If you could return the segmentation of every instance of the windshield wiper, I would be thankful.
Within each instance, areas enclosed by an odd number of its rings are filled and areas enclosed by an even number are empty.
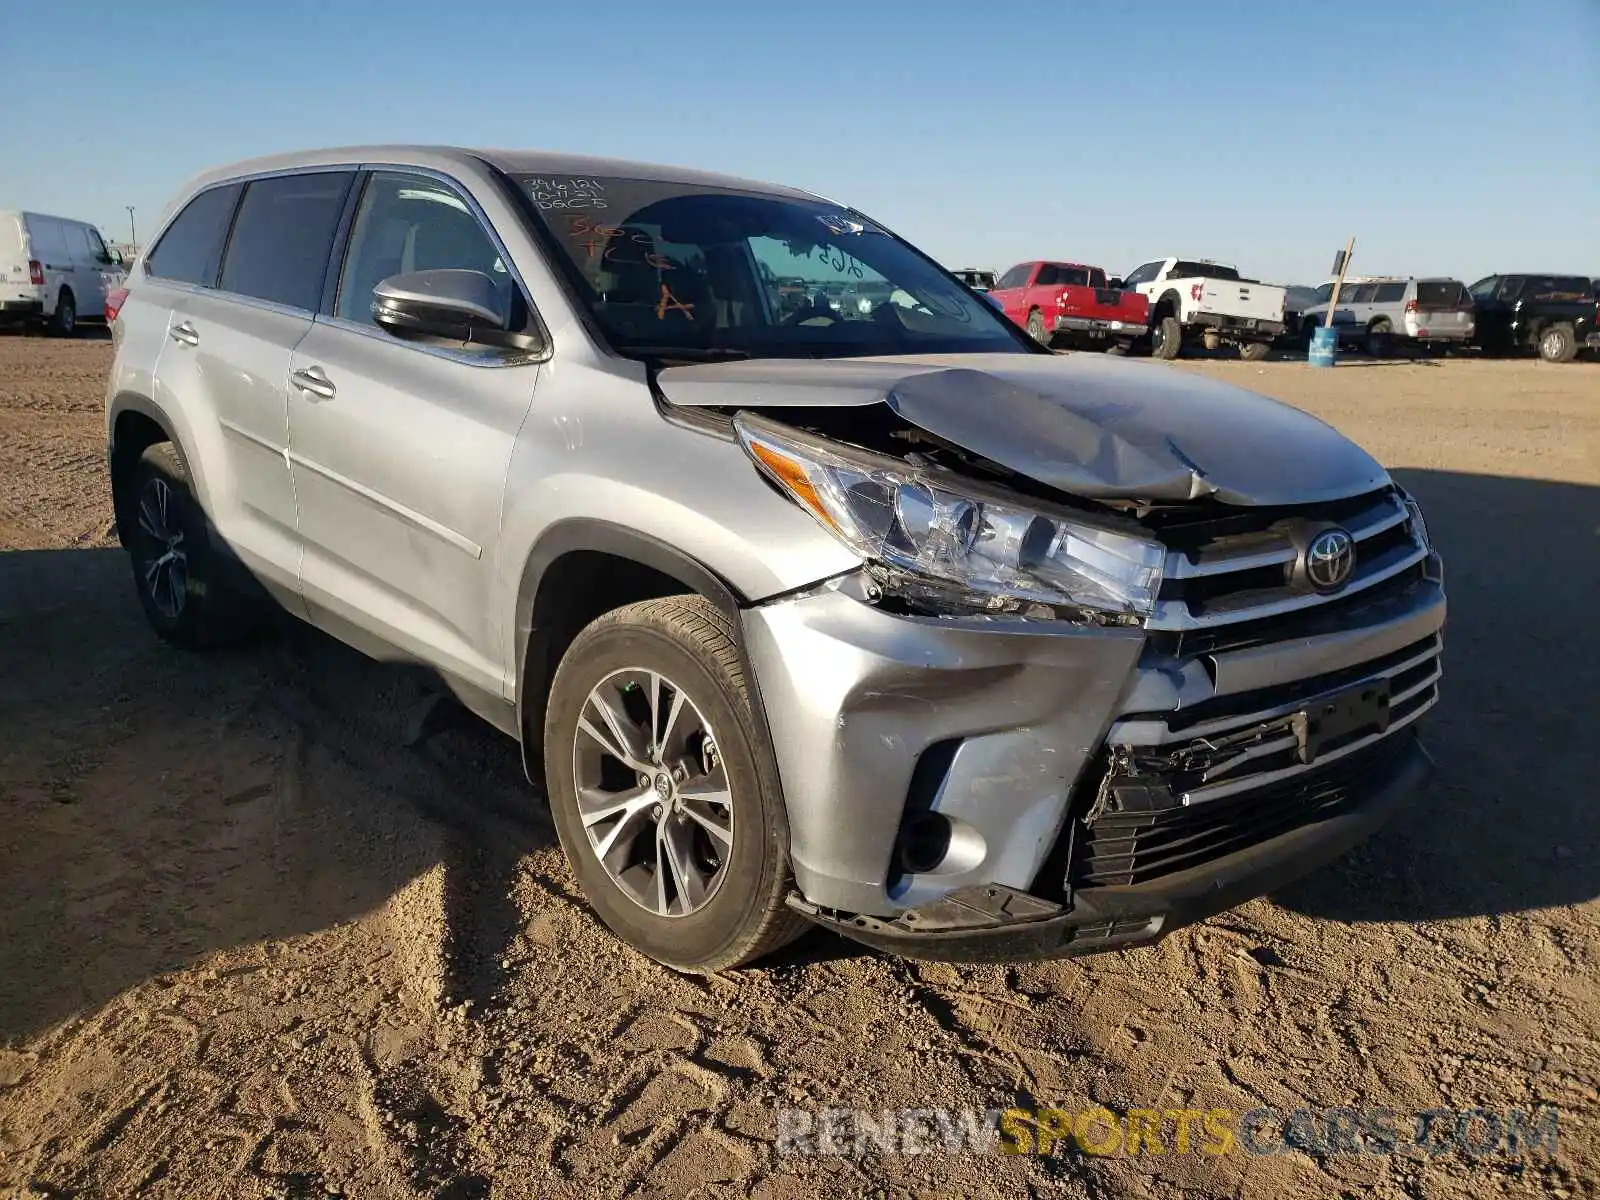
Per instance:
[[[695,362],[748,359],[752,356],[749,351],[723,347],[704,347],[653,345],[626,345],[618,348],[629,355],[657,359]]]

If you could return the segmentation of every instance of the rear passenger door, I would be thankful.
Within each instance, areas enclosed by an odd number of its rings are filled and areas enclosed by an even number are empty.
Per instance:
[[[291,351],[309,329],[320,300],[329,257],[354,170],[315,170],[252,179],[244,185],[213,282],[175,294],[167,326],[167,340],[157,367],[157,388],[177,398],[202,426],[211,451],[200,454],[207,471],[207,501],[212,522],[236,555],[281,597],[297,584],[300,551],[295,494],[288,461],[288,394]],[[160,270],[160,246],[152,255],[154,270]]]
[[[434,175],[396,169],[371,172],[356,205],[335,292],[293,355],[289,415],[290,453],[304,548],[302,587],[312,620],[343,636],[353,626],[496,697],[509,686],[501,649],[503,605],[495,603],[501,505],[513,445],[532,402],[539,366],[498,349],[403,340],[374,324],[373,289],[390,275],[450,267],[482,272],[494,280],[513,328],[532,313],[525,294],[509,269],[509,257],[465,189]]]
[[[1405,281],[1392,281],[1373,285],[1373,294],[1370,302],[1363,314],[1366,324],[1370,325],[1379,320],[1387,320],[1392,331],[1397,334],[1406,334],[1404,318],[1405,302],[1408,285]]]

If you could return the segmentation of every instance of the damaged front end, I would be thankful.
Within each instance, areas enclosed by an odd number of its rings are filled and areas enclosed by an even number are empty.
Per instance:
[[[1163,371],[1115,373],[1157,396],[1112,391],[1113,372],[1028,359],[981,372],[964,363],[858,362],[742,363],[661,371],[664,397],[720,413],[758,471],[860,557],[858,571],[747,609],[743,631],[771,727],[789,814],[796,910],[844,935],[910,956],[979,961],[1074,954],[1138,944],[1269,891],[1342,853],[1380,826],[1431,770],[1413,725],[1436,700],[1444,609],[1441,571],[1416,507],[1365,454],[1318,421],[1263,400]],[[1331,529],[1349,554],[1337,586],[1313,586],[1305,566],[1309,546]]]

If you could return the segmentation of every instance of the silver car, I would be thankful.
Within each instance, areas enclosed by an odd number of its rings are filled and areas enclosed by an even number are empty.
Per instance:
[[[1334,320],[1341,341],[1359,342],[1371,355],[1383,356],[1401,342],[1463,346],[1471,340],[1474,330],[1474,301],[1463,283],[1455,279],[1365,278],[1355,283],[1347,282],[1341,293]],[[1319,303],[1307,309],[1302,319],[1305,326],[1326,324],[1329,296],[1319,288]],[[1331,293],[1331,284],[1322,286]]]
[[[1436,702],[1445,605],[1439,564],[1417,506],[1368,455],[1318,420],[1265,398],[1153,364],[1047,354],[934,262],[861,213],[802,191],[680,169],[552,154],[378,146],[276,157],[210,172],[183,188],[119,296],[107,416],[116,521],[145,613],[158,635],[185,649],[215,645],[247,630],[262,595],[374,656],[425,663],[473,710],[519,741],[584,892],[600,919],[631,945],[683,971],[728,969],[778,948],[813,923],[906,955],[962,960],[1054,956],[1144,943],[1308,872],[1369,834],[1429,773],[1416,722]],[[870,306],[833,304],[833,287],[885,296]],[[823,287],[796,306],[779,292],[796,277]]]

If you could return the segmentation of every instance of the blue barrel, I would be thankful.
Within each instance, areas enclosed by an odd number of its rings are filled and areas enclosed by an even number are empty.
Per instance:
[[[1337,342],[1337,333],[1335,329],[1327,326],[1319,326],[1313,330],[1308,359],[1310,367],[1329,367],[1334,367]]]

